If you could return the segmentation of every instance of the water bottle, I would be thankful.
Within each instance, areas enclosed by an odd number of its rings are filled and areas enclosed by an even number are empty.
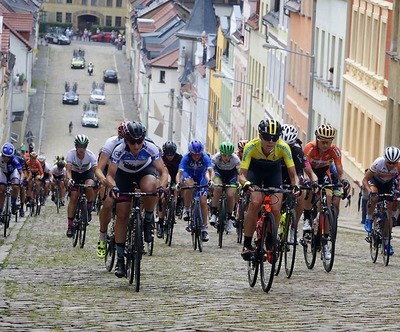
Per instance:
[[[317,217],[313,219],[313,223],[312,227],[314,232],[314,235],[317,235],[318,229],[318,217]]]

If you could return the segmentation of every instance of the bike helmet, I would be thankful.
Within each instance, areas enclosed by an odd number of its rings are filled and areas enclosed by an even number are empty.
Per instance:
[[[124,132],[124,137],[128,140],[135,140],[144,139],[146,135],[146,129],[142,123],[141,122],[131,121],[133,122],[128,122],[126,126],[126,132]]]
[[[282,127],[281,139],[286,143],[289,145],[294,144],[296,141],[298,137],[298,132],[296,128],[292,125],[284,124]]]
[[[398,162],[400,159],[400,151],[397,147],[393,146],[389,146],[391,147],[387,147],[384,152],[384,157],[386,161],[391,162]]]
[[[120,139],[124,138],[126,131],[127,133],[126,125],[130,122],[128,121],[125,121],[121,122],[121,123],[118,128],[118,138]]]
[[[228,142],[224,142],[220,144],[219,149],[221,154],[225,154],[230,155],[234,152],[234,145],[232,143]]]
[[[204,146],[202,142],[198,140],[194,140],[189,144],[188,148],[191,153],[195,154],[199,154],[203,152],[204,148]]]
[[[238,147],[239,151],[243,151],[244,147],[248,142],[248,140],[240,140],[238,143]]]
[[[259,132],[261,135],[266,134],[274,136],[278,135],[279,136],[280,135],[282,131],[282,127],[280,123],[278,121],[274,120],[261,120],[258,127]]]
[[[65,167],[65,162],[61,160],[57,162],[57,168],[62,169]]]
[[[6,157],[12,157],[14,155],[15,151],[15,150],[14,146],[10,143],[5,143],[2,148],[2,155]]]
[[[175,143],[171,141],[168,141],[164,143],[162,147],[162,150],[165,155],[174,155],[176,153],[177,147]]]
[[[76,136],[75,137],[74,141],[75,145],[83,145],[87,146],[89,144],[89,140],[87,136],[83,134],[80,134]]]
[[[41,155],[39,157],[38,155],[38,160],[40,163],[44,163],[46,160],[45,156]]]
[[[329,124],[323,124],[319,126],[318,127],[315,132],[316,138],[320,140],[332,140],[335,138],[336,134],[336,129]]]
[[[33,159],[36,159],[37,157],[37,153],[33,151],[30,153],[30,157]]]

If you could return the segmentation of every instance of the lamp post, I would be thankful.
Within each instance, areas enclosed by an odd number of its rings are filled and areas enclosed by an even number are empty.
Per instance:
[[[243,81],[242,81],[228,77],[225,75],[221,73],[213,73],[213,76],[219,78],[226,79],[241,83],[250,86],[251,91],[250,92],[250,99],[249,116],[248,131],[247,135],[249,142],[251,139],[251,133],[252,113],[252,105],[253,89],[253,85],[254,84]]]
[[[196,98],[202,100],[214,103],[213,114],[213,122],[212,120],[213,126],[213,131],[212,148],[212,153],[214,153],[215,141],[216,122],[216,101],[200,97],[196,96]],[[190,93],[184,92],[183,91],[183,96],[188,97],[193,97],[194,95]]]

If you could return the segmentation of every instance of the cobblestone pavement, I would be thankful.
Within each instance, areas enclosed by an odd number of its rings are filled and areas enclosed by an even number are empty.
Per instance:
[[[66,238],[66,207],[58,215],[50,200],[40,216],[28,218],[11,224],[11,233],[0,248],[0,330],[35,331],[55,330],[116,331],[156,330],[179,331],[261,331],[297,330],[330,331],[399,330],[398,280],[400,245],[400,230],[395,227],[393,243],[395,254],[391,259],[388,267],[383,266],[381,256],[374,265],[369,256],[369,245],[364,241],[365,233],[356,215],[340,219],[335,263],[331,273],[326,273],[319,258],[313,270],[306,269],[302,252],[298,251],[295,269],[291,279],[286,279],[282,273],[275,279],[270,294],[263,293],[259,281],[253,289],[248,286],[246,266],[240,256],[241,247],[233,235],[227,236],[222,249],[218,249],[216,231],[210,228],[210,239],[201,253],[192,249],[190,236],[184,229],[184,223],[179,219],[171,248],[156,238],[154,256],[143,258],[141,286],[138,294],[125,278],[119,279],[104,269],[104,261],[97,258],[95,252],[98,235],[98,219],[95,215],[88,229],[87,243],[83,249],[73,248],[70,240]],[[86,71],[71,71],[68,66],[73,47],[79,44],[74,44],[70,47],[50,46],[49,59],[48,95],[45,101],[45,110],[53,112],[45,115],[42,150],[50,158],[73,147],[67,131],[67,122],[72,117],[76,129],[80,128],[79,122],[82,106],[61,105],[62,88],[66,73],[71,80],[77,77],[82,101],[86,98],[91,82]],[[112,46],[96,44],[86,50],[95,65],[96,76],[101,74],[102,68],[115,62],[122,80],[121,87],[106,85],[106,91],[115,102],[100,108],[101,126],[98,130],[89,128],[84,129],[91,139],[92,150],[96,151],[110,134],[115,132],[115,124],[123,118],[121,111],[125,110],[127,118],[134,118],[134,103],[127,92],[126,71],[127,62]],[[67,61],[64,72],[54,67]],[[54,121],[55,110],[58,120]]]

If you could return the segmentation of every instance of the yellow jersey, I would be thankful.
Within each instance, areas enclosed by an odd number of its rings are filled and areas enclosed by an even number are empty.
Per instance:
[[[264,160],[274,162],[278,161],[283,159],[287,167],[294,167],[294,162],[292,156],[290,147],[282,139],[278,139],[277,143],[268,156],[266,156],[262,150],[261,142],[261,138],[256,138],[247,143],[244,148],[242,161],[241,168],[248,169],[250,165],[252,159],[260,160]]]

